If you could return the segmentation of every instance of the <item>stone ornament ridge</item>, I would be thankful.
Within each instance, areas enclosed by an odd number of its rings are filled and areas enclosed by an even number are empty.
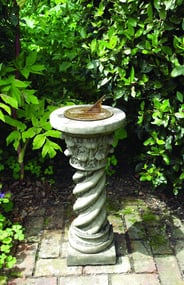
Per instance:
[[[63,133],[63,137],[65,140],[67,147],[67,148],[64,152],[66,156],[71,156],[70,162],[71,166],[78,169],[85,170],[93,170],[99,169],[106,166],[108,154],[113,152],[112,144],[113,142],[113,134],[103,135],[92,137],[87,138],[85,137],[74,137],[69,134],[65,133]]]

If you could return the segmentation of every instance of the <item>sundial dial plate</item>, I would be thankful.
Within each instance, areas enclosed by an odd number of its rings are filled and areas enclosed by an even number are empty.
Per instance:
[[[101,108],[100,112],[90,111],[90,106],[80,106],[76,107],[72,107],[68,109],[64,112],[64,116],[69,119],[83,121],[90,121],[101,120],[109,118],[113,115],[113,112],[107,109],[103,108]]]

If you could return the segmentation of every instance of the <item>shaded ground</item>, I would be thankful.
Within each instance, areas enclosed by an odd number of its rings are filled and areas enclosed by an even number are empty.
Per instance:
[[[62,157],[62,161],[56,171],[55,176],[54,174],[55,183],[51,185],[48,181],[41,181],[33,179],[28,179],[21,183],[18,181],[4,184],[4,191],[11,191],[15,206],[14,213],[14,218],[18,220],[23,223],[25,218],[41,206],[50,207],[48,206],[63,204],[61,205],[73,204],[74,198],[72,192],[74,185],[72,181],[72,176],[74,171],[68,163],[68,159]],[[184,219],[184,192],[177,196],[173,195],[165,189],[164,191],[153,190],[151,186],[147,183],[141,183],[136,177],[132,169],[128,168],[123,174],[118,170],[111,176],[107,176],[107,193],[109,201],[113,201],[112,205],[108,205],[118,209],[118,205],[122,202],[125,197],[130,196],[143,199],[146,203],[155,213],[160,214],[164,213],[166,210],[175,214],[182,219]]]
[[[130,196],[143,199],[152,210],[156,213],[161,213],[167,211],[169,211],[181,218],[184,219],[184,190],[177,196],[172,195],[172,193],[168,191],[167,186],[161,191],[156,190],[154,191],[148,183],[141,183],[134,172],[134,167],[130,163],[130,159],[132,162],[132,157],[135,157],[137,150],[132,147],[133,143],[129,146],[122,144],[118,145],[115,150],[115,156],[118,158],[119,162],[115,169],[115,173],[111,176],[107,176],[107,192],[109,201],[113,201],[118,209],[118,205],[125,197]],[[6,177],[4,184],[3,182],[4,191],[11,191],[15,205],[14,217],[24,223],[24,219],[42,205],[48,207],[52,205],[56,205],[60,204],[64,205],[69,203],[72,204],[75,199],[72,194],[72,190],[74,186],[72,181],[72,177],[74,170],[69,164],[68,158],[67,158],[62,154],[50,162],[54,164],[54,174],[53,176],[55,183],[50,185],[48,181],[41,181],[34,178],[27,179],[23,183],[15,182],[11,182],[11,177]],[[63,140],[61,140],[61,145],[62,149],[65,149],[65,144]]]
[[[13,218],[24,225],[26,238],[24,242],[19,244],[16,250],[17,264],[13,270],[15,278],[11,275],[11,280],[7,285],[38,285],[42,284],[51,285],[79,285],[83,284],[114,285],[124,284],[139,285],[177,285],[183,285],[184,271],[184,222],[184,198],[171,196],[166,192],[154,192],[147,183],[140,183],[131,169],[125,169],[122,176],[119,170],[112,176],[107,178],[107,193],[108,199],[107,203],[109,219],[113,226],[117,251],[117,264],[113,266],[88,266],[67,268],[66,263],[66,249],[68,228],[74,216],[72,206],[75,199],[72,192],[74,186],[72,179],[73,170],[68,164],[68,160],[62,157],[62,161],[57,164],[55,175],[55,184],[50,186],[48,182],[29,180],[22,183],[17,182],[4,184],[5,188],[12,192],[15,206]]]
[[[107,179],[107,188],[108,200],[107,204],[110,222],[113,226],[116,247],[117,261],[115,265],[97,266],[76,266],[68,267],[66,261],[68,238],[68,229],[74,216],[72,209],[73,202],[75,199],[72,194],[73,184],[71,180],[72,172],[71,168],[64,164],[60,170],[58,167],[58,174],[55,186],[51,186],[47,183],[41,183],[38,181],[24,183],[20,186],[17,182],[9,186],[13,194],[15,205],[14,217],[23,223],[25,227],[25,240],[18,245],[16,249],[17,264],[13,270],[8,273],[9,278],[8,285],[81,285],[85,284],[94,285],[117,285],[121,284],[134,285],[184,285],[184,224],[182,220],[183,215],[180,206],[179,201],[173,200],[174,207],[170,207],[169,204],[174,198],[156,195],[148,185],[140,183],[129,171],[122,177],[115,175]]]

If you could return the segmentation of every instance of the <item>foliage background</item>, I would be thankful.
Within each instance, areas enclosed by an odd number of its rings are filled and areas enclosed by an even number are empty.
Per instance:
[[[2,1],[0,29],[4,31],[1,40],[1,60],[7,71],[1,72],[1,78],[6,81],[10,73],[19,70],[20,75],[19,80],[24,81],[25,88],[17,86],[22,95],[22,90],[31,88],[38,91],[31,95],[37,98],[27,95],[29,99],[25,103],[17,105],[17,121],[23,121],[26,126],[22,128],[17,128],[19,140],[15,146],[16,137],[12,136],[6,143],[13,143],[16,151],[21,142],[24,147],[27,137],[30,149],[41,149],[42,155],[53,157],[60,148],[57,140],[59,133],[53,133],[51,129],[42,127],[39,121],[39,104],[44,104],[45,120],[48,124],[48,117],[51,109],[62,105],[85,102],[93,102],[105,93],[107,99],[106,103],[123,109],[127,115],[127,139],[121,144],[123,152],[128,153],[129,162],[135,164],[142,181],[150,181],[156,187],[163,187],[171,190],[176,194],[183,189],[184,173],[184,102],[183,87],[184,63],[183,59],[184,49],[184,25],[182,5],[183,1],[179,0],[165,1],[154,0],[150,1],[134,0],[95,1],[37,0],[22,1],[8,3]],[[15,32],[20,27],[21,54],[13,63],[15,52]],[[14,93],[3,89],[4,85],[0,84],[1,92],[2,93],[14,98]],[[26,112],[28,105],[31,113],[36,111],[38,115],[36,119]],[[8,126],[5,137],[6,138],[12,130]],[[6,105],[12,106],[7,100]],[[9,123],[5,117],[5,124]],[[1,127],[5,129],[4,122]],[[13,64],[14,69],[10,70]],[[120,166],[123,161],[119,161]]]

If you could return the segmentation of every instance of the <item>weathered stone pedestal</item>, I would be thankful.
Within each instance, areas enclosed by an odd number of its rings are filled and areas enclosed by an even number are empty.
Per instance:
[[[76,198],[73,208],[77,215],[70,227],[68,239],[69,237],[67,262],[69,266],[76,265],[116,264],[116,253],[114,243],[112,226],[108,222],[106,208],[106,192],[105,187],[106,179],[105,170],[108,154],[112,152],[113,135],[115,130],[123,126],[125,119],[125,113],[118,109],[107,106],[103,106],[113,115],[105,119],[85,121],[86,120],[74,120],[66,117],[64,113],[72,107],[65,107],[58,109],[51,114],[50,119],[51,125],[56,129],[61,131],[65,140],[67,148],[65,151],[65,155],[70,157],[70,165],[75,168],[76,172],[73,176],[73,180],[76,185],[73,192]]]

